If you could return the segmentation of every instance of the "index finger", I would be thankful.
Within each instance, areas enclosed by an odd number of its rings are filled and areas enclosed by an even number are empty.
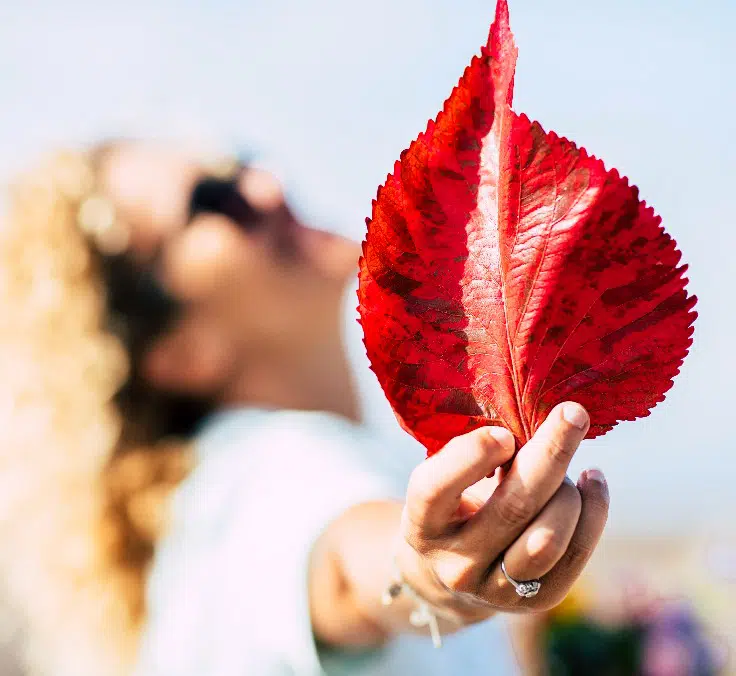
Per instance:
[[[509,471],[487,502],[465,527],[484,541],[484,547],[490,552],[505,550],[523,531],[528,524],[542,509],[562,484],[571,460],[589,428],[589,416],[583,407],[573,402],[566,402],[555,407],[530,441],[520,449]]]
[[[510,460],[514,453],[514,439],[510,432],[501,427],[484,427],[452,440],[440,451],[426,460],[415,469],[411,476],[408,487],[404,514],[409,523],[404,525],[418,537],[435,537],[445,533],[449,523],[460,504],[463,491],[490,474]]]

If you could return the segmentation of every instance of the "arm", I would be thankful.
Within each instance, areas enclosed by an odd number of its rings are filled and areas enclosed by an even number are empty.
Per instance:
[[[394,560],[403,578],[441,613],[454,619],[442,624],[443,633],[486,619],[496,612],[538,612],[558,604],[581,573],[602,534],[608,512],[608,491],[602,475],[595,470],[584,472],[576,486],[565,477],[568,466],[589,425],[587,414],[576,404],[566,404],[556,407],[531,441],[515,455],[512,435],[500,428],[484,428],[454,440],[439,453],[419,465],[412,474],[405,503],[377,502],[354,506],[330,525],[315,547],[310,574],[310,599],[313,628],[318,640],[334,645],[353,646],[376,645],[396,634],[412,631],[408,616],[416,604],[402,595],[390,606],[382,605],[382,594],[394,578]],[[509,574],[517,580],[541,579],[542,587],[534,598],[521,598],[501,572],[502,559]],[[510,468],[502,469],[513,458]]]

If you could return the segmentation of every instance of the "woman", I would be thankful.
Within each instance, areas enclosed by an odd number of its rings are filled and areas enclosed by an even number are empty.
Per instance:
[[[360,425],[359,403],[341,337],[343,296],[359,255],[355,244],[301,225],[285,204],[279,185],[268,173],[224,163],[216,167],[151,144],[122,142],[57,156],[16,184],[0,241],[2,468],[2,570],[11,598],[27,618],[28,658],[34,672],[59,676],[122,674],[486,674],[501,666],[488,649],[486,634],[469,629],[499,612],[534,612],[557,604],[577,578],[601,535],[607,515],[608,491],[600,471],[585,471],[576,486],[564,476],[589,423],[584,409],[570,402],[555,409],[536,435],[515,457],[513,437],[501,428],[486,428],[457,439],[413,471],[405,496],[386,475],[386,452]],[[428,637],[460,631],[436,652]]]

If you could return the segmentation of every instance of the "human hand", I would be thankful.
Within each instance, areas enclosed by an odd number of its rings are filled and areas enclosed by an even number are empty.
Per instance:
[[[464,621],[480,620],[495,611],[525,612],[546,610],[558,604],[576,581],[596,547],[608,518],[609,494],[605,479],[599,470],[585,470],[576,485],[566,477],[568,465],[589,427],[589,417],[580,405],[570,402],[556,406],[531,440],[514,456],[514,439],[508,431],[499,427],[485,427],[451,441],[444,449],[418,466],[411,476],[401,522],[401,536],[396,560],[405,580],[434,606],[451,610]],[[538,594],[530,598],[520,596],[501,570],[502,560],[510,577],[518,581],[541,580]],[[503,468],[513,458],[510,468]]]

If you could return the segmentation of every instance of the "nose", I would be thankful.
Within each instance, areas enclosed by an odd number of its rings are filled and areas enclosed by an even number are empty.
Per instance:
[[[239,184],[239,189],[245,200],[261,213],[274,211],[283,205],[285,200],[283,189],[279,180],[271,173],[263,169],[252,167],[243,172]]]

